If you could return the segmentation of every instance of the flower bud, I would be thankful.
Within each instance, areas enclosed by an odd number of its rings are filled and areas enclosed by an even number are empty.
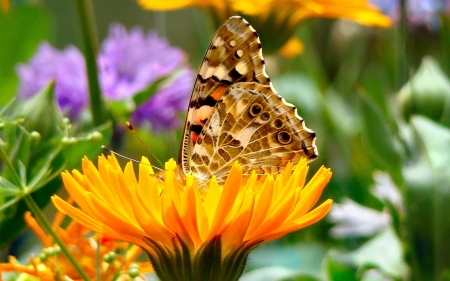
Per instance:
[[[450,101],[450,80],[444,74],[437,63],[430,57],[423,58],[423,60],[417,72],[406,85],[403,86],[398,95],[398,99],[402,107],[402,114],[407,120],[411,115],[420,114],[438,122],[442,122],[445,117],[447,111],[446,106]]]

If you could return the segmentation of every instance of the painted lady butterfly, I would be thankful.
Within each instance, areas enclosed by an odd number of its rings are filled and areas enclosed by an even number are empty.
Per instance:
[[[234,16],[225,21],[216,32],[208,48],[197,75],[187,113],[178,160],[184,174],[192,173],[201,188],[205,188],[214,174],[219,184],[223,184],[234,161],[239,161],[243,168],[243,175],[248,177],[253,169],[260,175],[280,173],[290,160],[296,164],[304,156],[311,162],[318,156],[315,144],[315,133],[306,127],[302,118],[297,115],[296,108],[277,94],[265,72],[265,68],[260,41],[256,31],[242,17]]]

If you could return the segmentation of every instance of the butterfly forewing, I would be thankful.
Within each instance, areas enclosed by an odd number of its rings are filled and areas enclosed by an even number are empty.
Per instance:
[[[255,30],[242,17],[232,17],[221,25],[215,34],[208,48],[197,75],[190,101],[180,148],[179,161],[185,174],[190,172],[198,179],[198,183],[207,183],[214,174],[222,184],[234,161],[238,160],[243,167],[244,176],[255,170],[259,174],[278,174],[292,160],[295,164],[302,157],[312,160],[317,157],[314,132],[305,127],[303,119],[298,116],[294,106],[286,102],[274,90],[265,70],[260,41]]]
[[[264,62],[261,50],[261,44],[258,36],[256,32],[245,20],[240,17],[231,17],[218,28],[207,50],[198,72],[189,104],[182,140],[179,157],[179,161],[182,166],[185,173],[189,172],[189,164],[192,148],[199,134],[217,101],[226,90],[228,86],[238,82],[247,82],[254,81],[266,85],[270,85],[270,80],[265,71]]]

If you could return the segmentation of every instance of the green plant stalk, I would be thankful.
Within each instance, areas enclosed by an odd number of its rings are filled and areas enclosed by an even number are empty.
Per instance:
[[[15,168],[11,162],[5,151],[3,146],[0,146],[0,158],[6,166],[6,168],[10,171],[13,178],[12,179],[16,185],[17,186],[23,191],[24,191],[25,187],[23,186],[22,181],[20,177]]]
[[[112,281],[116,281],[119,278],[120,274],[121,271],[125,263],[125,259],[122,259],[122,260],[118,268],[115,269],[117,269],[112,279]],[[133,246],[130,244],[128,244],[128,246],[126,250],[125,251],[126,254],[130,249]]]
[[[99,126],[107,121],[108,115],[101,96],[101,92],[99,84],[98,71],[96,62],[96,58],[99,48],[98,38],[96,32],[96,28],[92,3],[90,0],[75,0],[79,16],[83,40],[86,66],[87,72],[90,97],[90,105],[94,126]]]
[[[39,219],[39,221],[43,224],[44,228],[48,231],[58,245],[79,274],[84,281],[89,281],[90,279],[81,267],[77,262],[63,242],[52,228],[51,224],[48,221],[30,194],[26,193],[23,197],[27,205],[35,217]]]
[[[397,49],[398,65],[398,69],[396,85],[397,89],[399,89],[408,81],[407,58],[406,54],[408,41],[407,36],[407,19],[406,0],[400,0],[400,12],[399,31],[397,43],[398,44]]]

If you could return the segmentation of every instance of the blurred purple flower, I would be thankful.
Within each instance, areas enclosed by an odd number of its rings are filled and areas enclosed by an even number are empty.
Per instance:
[[[88,103],[88,91],[85,66],[83,56],[75,47],[71,46],[62,51],[56,50],[48,42],[43,42],[38,48],[37,52],[27,64],[19,64],[16,69],[20,79],[20,85],[18,95],[20,99],[25,99],[34,95],[38,92],[53,79],[55,79],[55,94],[60,107],[63,111],[68,110],[68,117],[77,117]]]
[[[448,12],[450,1],[446,0],[407,0],[406,4],[407,14],[407,19],[409,23],[416,26],[423,25],[427,26],[431,30],[435,30],[439,28],[439,23],[438,14]],[[395,21],[398,21],[400,17],[400,0],[370,0],[371,4],[379,7],[383,13],[387,14],[390,17]]]
[[[122,25],[113,24],[110,29],[109,35],[102,44],[98,60],[100,85],[105,99],[118,100],[131,97],[147,88],[158,79],[175,73],[175,77],[168,78],[164,87],[146,102],[140,105],[132,117],[135,123],[150,122],[154,131],[170,130],[180,126],[179,113],[186,110],[190,93],[193,83],[194,74],[189,67],[185,65],[185,54],[179,49],[171,46],[167,40],[158,37],[154,31],[144,35],[142,28],[136,27],[128,32]],[[69,47],[63,51],[54,50],[47,42],[41,44],[36,55],[26,64],[19,65],[17,71],[21,79],[21,86],[19,92],[21,98],[29,97],[35,94],[53,78],[56,78],[56,93],[61,108],[69,110],[69,117],[77,117],[79,112],[88,104],[88,95],[86,75],[83,56],[75,47]]]
[[[165,87],[157,93],[149,100],[140,106],[133,115],[133,122],[140,123],[144,120],[148,121],[151,125],[153,131],[158,132],[179,127],[181,125],[179,115],[187,110],[190,92],[192,89],[194,73],[191,69],[185,68],[177,74],[172,83]]]
[[[100,79],[103,92],[107,98],[116,100],[130,97],[148,87],[158,79],[177,71],[176,76],[169,79],[169,83],[147,101],[140,105],[132,117],[133,121],[138,124],[146,121],[150,123],[153,131],[157,132],[178,128],[180,123],[179,113],[186,111],[189,97],[193,84],[194,74],[189,67],[183,66],[186,57],[181,50],[170,45],[167,40],[158,37],[155,32],[149,32],[145,35],[141,28],[135,27],[128,32],[122,25],[112,24],[108,38],[103,42],[99,58]]]
[[[169,74],[181,66],[185,58],[183,52],[179,49],[171,46],[167,40],[158,37],[156,33],[151,31],[146,36],[140,27],[135,27],[128,32],[125,27],[119,24],[113,24],[110,28],[109,35],[102,44],[100,54],[98,59],[101,85],[103,92],[107,98],[116,100],[129,97],[145,89],[153,82],[159,78]]]

